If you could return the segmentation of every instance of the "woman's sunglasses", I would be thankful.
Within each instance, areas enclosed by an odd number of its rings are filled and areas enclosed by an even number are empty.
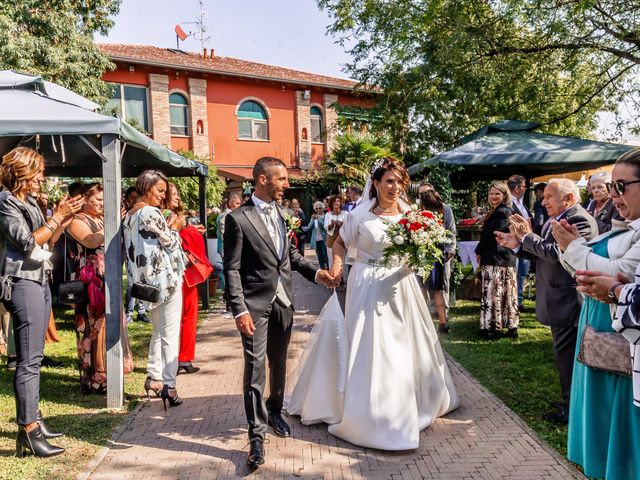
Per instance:
[[[640,180],[635,180],[633,181],[620,181],[612,182],[612,188],[618,195],[622,195],[625,193],[625,189],[627,185],[636,184],[636,183],[640,183]]]

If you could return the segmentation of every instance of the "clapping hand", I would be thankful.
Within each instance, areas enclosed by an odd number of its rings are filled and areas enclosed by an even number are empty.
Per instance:
[[[620,272],[615,277],[602,272],[585,270],[580,270],[576,272],[576,278],[578,285],[577,290],[582,293],[599,301],[607,303],[609,301],[608,294],[613,286],[620,283],[625,284],[630,283],[629,279]]]
[[[530,222],[518,214],[514,214],[509,217],[510,231],[515,235],[520,242],[527,234],[532,233]]]
[[[75,214],[79,212],[82,208],[84,204],[84,198],[80,195],[71,198],[67,195],[68,196],[63,197],[54,208],[53,215],[58,214],[63,217],[65,221],[71,218]]]
[[[552,219],[551,224],[552,234],[558,245],[561,251],[565,250],[571,242],[581,237],[578,230],[577,226],[569,224],[564,218],[559,222]]]
[[[493,231],[496,238],[496,241],[500,246],[513,249],[517,248],[520,244],[520,241],[517,236],[513,233],[507,233],[499,231]]]
[[[178,215],[176,214],[172,214],[167,218],[167,223],[170,228],[175,230],[178,231],[183,228],[186,224],[186,220],[184,215],[182,214]]]

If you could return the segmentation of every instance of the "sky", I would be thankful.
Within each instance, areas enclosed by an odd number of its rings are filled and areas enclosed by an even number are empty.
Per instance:
[[[332,22],[327,14],[319,10],[315,0],[202,0],[206,15],[204,23],[210,38],[204,45],[209,49],[214,48],[217,55],[231,57],[341,78],[349,78],[343,71],[343,66],[349,62],[349,56],[341,46],[337,45],[334,38],[326,34],[326,28]],[[176,48],[175,24],[180,24],[185,32],[196,31],[197,27],[188,23],[197,21],[200,13],[200,4],[198,0],[123,0],[113,28],[106,37],[97,37],[100,42],[147,45]],[[595,133],[598,138],[603,139],[609,136],[615,118],[612,114],[604,113],[599,116],[599,127]],[[179,45],[181,50],[201,52],[201,42],[192,35]],[[626,142],[640,145],[640,139],[627,133],[623,137]],[[628,118],[636,114],[622,107],[623,117]]]
[[[205,44],[208,49],[214,48],[217,55],[231,57],[347,79],[341,67],[350,60],[343,48],[335,43],[332,37],[324,35],[331,20],[326,13],[320,11],[315,0],[203,0],[207,33],[212,38]],[[180,23],[185,32],[197,30],[197,26],[186,23],[196,21],[200,11],[199,0],[123,0],[113,28],[107,37],[97,37],[98,42],[147,45],[175,48],[176,44],[175,25]],[[184,51],[201,51],[201,43],[191,36],[179,46]]]

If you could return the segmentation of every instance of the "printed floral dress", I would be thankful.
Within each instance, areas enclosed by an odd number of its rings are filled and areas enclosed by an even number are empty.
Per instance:
[[[104,393],[106,389],[106,326],[104,280],[104,245],[94,249],[90,249],[77,242],[77,266],[75,278],[83,281],[86,286],[86,297],[83,303],[75,305],[75,318],[78,342],[77,347],[82,393]],[[124,357],[124,370],[125,374],[133,371],[133,363],[124,313],[121,317],[123,321],[120,329],[121,333],[121,341]],[[102,230],[101,220],[94,219],[84,214],[77,214],[74,219],[84,222],[91,230],[93,234]]]

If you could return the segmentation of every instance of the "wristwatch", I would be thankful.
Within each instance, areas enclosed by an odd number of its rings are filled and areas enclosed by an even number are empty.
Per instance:
[[[617,304],[618,303],[618,299],[615,293],[617,287],[624,284],[619,282],[612,285],[607,296],[607,303]]]

